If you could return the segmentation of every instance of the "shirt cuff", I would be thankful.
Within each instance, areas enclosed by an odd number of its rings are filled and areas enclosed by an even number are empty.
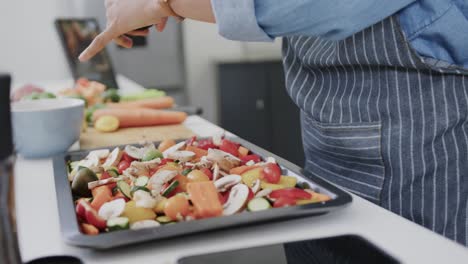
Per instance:
[[[257,41],[270,42],[274,39],[265,32],[258,24],[256,17],[254,0],[211,0],[213,11],[217,22],[219,34],[227,39],[241,41]]]

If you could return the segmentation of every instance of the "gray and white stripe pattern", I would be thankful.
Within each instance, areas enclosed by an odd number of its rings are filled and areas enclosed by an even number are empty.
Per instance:
[[[402,33],[396,18],[391,17],[341,41],[331,41],[314,37],[293,37],[285,39],[283,45],[287,88],[291,97],[301,109],[301,117],[303,128],[303,140],[306,157],[305,171],[325,179],[462,244],[468,244],[468,70],[452,66],[444,68],[428,64],[412,50]]]

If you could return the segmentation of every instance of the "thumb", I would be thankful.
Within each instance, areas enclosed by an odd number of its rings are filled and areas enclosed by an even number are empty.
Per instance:
[[[82,63],[83,62],[87,61],[93,57],[102,50],[103,50],[108,43],[112,41],[113,37],[114,38],[109,30],[106,30],[97,36],[87,48],[80,54],[79,59]]]

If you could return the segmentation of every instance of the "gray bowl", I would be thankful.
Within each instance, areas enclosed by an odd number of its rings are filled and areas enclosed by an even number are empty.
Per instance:
[[[80,135],[84,112],[84,101],[79,99],[65,98],[59,98],[57,99],[46,99],[27,101],[21,101],[12,103],[11,107],[12,114],[13,134],[16,152],[25,158],[44,158],[53,156],[65,152],[78,140]]]

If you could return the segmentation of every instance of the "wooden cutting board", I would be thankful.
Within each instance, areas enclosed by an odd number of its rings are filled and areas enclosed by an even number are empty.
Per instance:
[[[112,133],[103,133],[98,131],[93,128],[88,128],[80,137],[80,149],[88,149],[111,146],[117,145],[132,144],[139,143],[143,141],[160,141],[166,139],[184,139],[189,138],[195,135],[190,129],[183,125],[169,125],[165,126],[142,127],[136,128],[124,128]]]

